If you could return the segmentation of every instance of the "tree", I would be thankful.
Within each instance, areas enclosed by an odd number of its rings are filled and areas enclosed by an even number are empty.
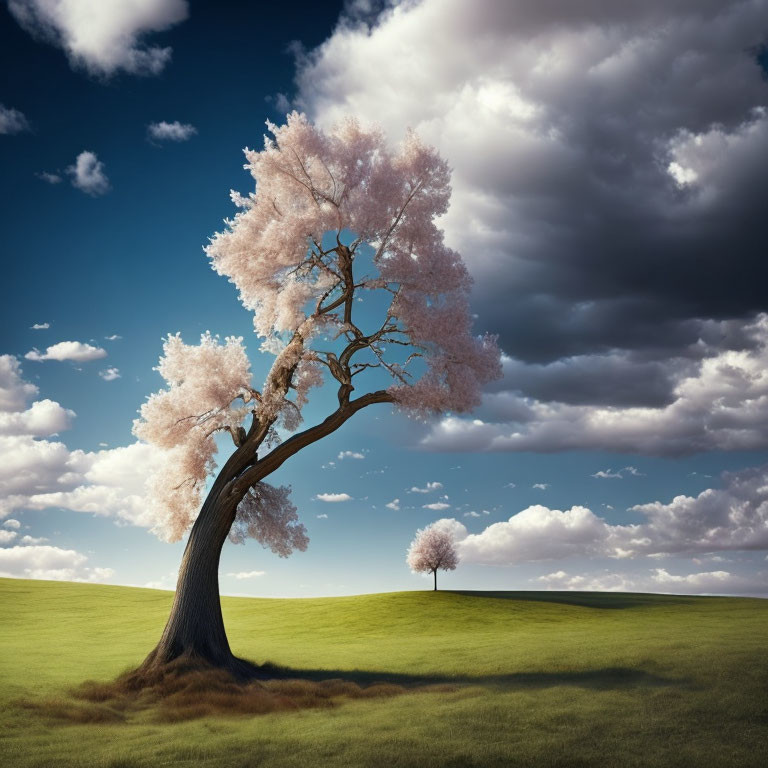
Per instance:
[[[414,573],[432,573],[434,577],[434,590],[437,591],[437,570],[455,570],[459,561],[459,557],[454,545],[453,539],[449,533],[432,525],[418,531],[408,550],[406,562]]]
[[[213,269],[233,282],[243,305],[253,313],[255,332],[262,338],[261,351],[276,355],[262,387],[255,390],[242,338],[203,335],[199,345],[186,345],[179,334],[167,336],[158,368],[167,386],[146,400],[134,425],[135,436],[156,446],[161,456],[151,480],[151,516],[160,535],[175,541],[192,527],[181,564],[174,602],[162,638],[137,671],[151,673],[180,657],[203,660],[242,678],[253,674],[254,668],[230,652],[220,609],[218,575],[220,553],[227,537],[238,543],[251,536],[282,557],[307,547],[308,538],[289,499],[290,487],[274,487],[265,480],[292,455],[337,430],[356,413],[374,404],[391,403],[411,415],[468,411],[478,404],[482,385],[500,375],[500,354],[494,336],[473,337],[467,299],[471,280],[459,255],[447,247],[434,219],[446,211],[450,195],[448,165],[411,132],[395,151],[389,148],[381,132],[348,119],[326,134],[294,111],[280,127],[267,123],[272,135],[261,151],[245,150],[248,168],[257,185],[248,197],[230,193],[239,211],[205,248]],[[327,380],[337,388],[337,403],[323,420],[299,430],[309,391]],[[214,475],[215,433],[227,433],[235,446],[203,499],[206,478]],[[359,320],[361,294],[382,310],[375,325]]]

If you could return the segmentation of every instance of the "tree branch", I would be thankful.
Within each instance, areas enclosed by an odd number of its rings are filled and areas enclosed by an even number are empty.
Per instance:
[[[302,449],[334,432],[358,411],[372,404],[395,402],[392,396],[387,390],[379,390],[362,396],[337,409],[322,422],[299,433],[293,435],[235,478],[227,492],[227,496],[236,507],[249,488],[275,471],[289,458]]]

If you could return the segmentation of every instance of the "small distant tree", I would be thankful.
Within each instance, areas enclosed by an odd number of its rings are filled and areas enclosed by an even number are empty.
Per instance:
[[[437,591],[437,570],[455,570],[459,561],[459,557],[450,534],[437,528],[433,525],[418,531],[408,550],[407,563],[414,573],[432,573],[434,577],[434,590]]]
[[[173,541],[190,531],[179,573],[174,603],[164,633],[138,671],[148,678],[179,657],[202,660],[244,678],[256,671],[230,652],[220,609],[218,575],[220,553],[227,538],[238,543],[250,536],[282,557],[306,548],[308,540],[286,487],[270,485],[266,480],[293,455],[334,432],[357,413],[373,405],[390,404],[414,415],[469,411],[478,404],[484,383],[501,375],[500,354],[494,337],[473,335],[468,300],[471,281],[460,255],[446,246],[434,219],[446,212],[450,195],[448,165],[412,133],[393,150],[378,129],[366,129],[350,118],[326,133],[295,112],[283,126],[268,125],[273,135],[261,151],[246,150],[247,166],[257,186],[249,196],[231,193],[238,212],[205,248],[213,269],[236,285],[241,303],[251,311],[263,354],[275,356],[262,385],[252,381],[250,362],[241,338],[229,337],[223,342],[206,332],[197,345],[187,345],[178,334],[167,336],[158,369],[167,385],[145,401],[133,429],[138,438],[154,445],[161,456],[148,483],[151,490],[146,518],[160,535]],[[303,409],[311,391],[327,382],[336,389],[336,401],[322,419],[300,430]],[[231,437],[231,453],[215,472],[216,432]],[[360,312],[363,296],[371,309]]]

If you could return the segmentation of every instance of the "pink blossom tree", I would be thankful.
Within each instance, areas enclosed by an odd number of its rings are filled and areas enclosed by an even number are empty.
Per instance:
[[[406,561],[408,565],[414,573],[432,573],[434,577],[434,590],[437,591],[437,570],[455,570],[459,561],[459,557],[454,545],[453,537],[447,532],[432,525],[418,531],[408,550]]]
[[[254,674],[253,666],[231,654],[221,615],[218,584],[219,555],[227,537],[238,543],[251,536],[282,557],[306,548],[308,540],[285,487],[274,487],[265,480],[292,455],[339,429],[351,416],[374,404],[390,403],[413,416],[468,411],[478,404],[482,385],[500,375],[500,357],[494,336],[474,337],[467,303],[470,278],[460,256],[446,246],[434,219],[446,211],[450,195],[448,165],[411,132],[397,149],[390,149],[379,129],[362,127],[351,118],[325,133],[294,112],[283,126],[268,125],[273,136],[260,151],[246,149],[247,167],[257,185],[249,196],[231,193],[238,212],[205,248],[213,269],[234,284],[245,307],[252,312],[262,352],[276,356],[262,386],[255,388],[242,338],[203,335],[198,345],[187,345],[178,334],[167,336],[158,368],[167,385],[144,402],[133,433],[157,447],[160,457],[152,479],[151,516],[158,534],[174,541],[191,528],[179,573],[173,608],[161,639],[138,670],[149,674],[180,657],[201,659],[242,678]],[[323,420],[302,429],[302,410],[312,389],[327,382],[336,387],[338,404]],[[228,433],[234,447],[205,495],[206,479],[214,475],[215,433]],[[360,294],[377,298],[382,313],[373,328],[358,319]]]

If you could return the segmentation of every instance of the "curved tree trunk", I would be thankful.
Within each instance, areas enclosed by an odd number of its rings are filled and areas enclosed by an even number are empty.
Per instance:
[[[238,679],[245,680],[260,676],[259,667],[233,655],[228,643],[220,606],[218,571],[221,552],[236,515],[237,505],[251,486],[259,482],[276,470],[290,457],[306,446],[332,433],[356,412],[373,403],[393,402],[387,391],[377,391],[344,403],[321,423],[292,436],[259,461],[256,454],[257,443],[244,442],[231,456],[218,475],[191,530],[180,568],[174,600],[169,618],[158,644],[134,673],[136,687],[149,683],[170,664],[178,659],[187,660],[193,664],[202,662],[227,671]]]
[[[230,649],[222,617],[219,593],[218,573],[221,551],[234,519],[235,509],[221,500],[218,482],[210,492],[191,531],[179,572],[175,596],[170,615],[159,643],[140,666],[138,673],[158,671],[171,662],[183,657],[193,663],[201,661],[226,670],[239,679],[253,677],[258,670],[255,666],[234,656]]]

